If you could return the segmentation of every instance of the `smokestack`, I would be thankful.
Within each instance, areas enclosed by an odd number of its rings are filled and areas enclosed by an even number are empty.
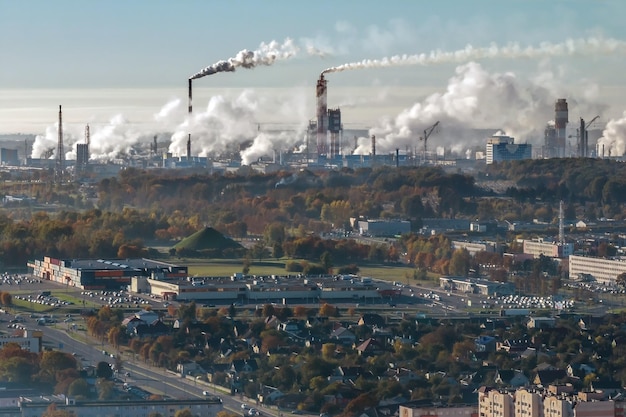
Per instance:
[[[188,83],[188,111],[190,117],[192,113],[192,80],[193,79],[189,78]],[[191,160],[191,135],[189,132],[188,136],[187,147],[187,160]]]
[[[580,124],[578,138],[578,156],[581,157],[585,157],[585,126],[585,122],[583,118],[580,118]]]
[[[396,168],[400,167],[399,166],[399,148],[396,148]]]
[[[371,138],[371,148],[372,158],[376,156],[376,140],[375,135],[372,135]]]
[[[567,140],[566,135],[566,126],[568,122],[568,105],[565,99],[558,99],[555,104],[555,120],[557,157],[565,157],[566,151],[566,144]]]
[[[58,182],[62,182],[64,174],[64,155],[63,136],[62,113],[62,107],[60,104],[59,107],[58,135],[57,157],[56,164],[56,178]]]
[[[325,154],[327,146],[326,142],[327,138],[328,123],[327,100],[327,81],[322,73],[317,83],[316,89],[317,109],[317,149],[318,155]]]

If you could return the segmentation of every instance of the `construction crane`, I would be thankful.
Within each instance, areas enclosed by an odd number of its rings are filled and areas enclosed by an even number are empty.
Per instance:
[[[427,153],[427,143],[428,139],[440,123],[439,121],[438,121],[428,128],[424,130],[424,136],[419,139],[424,141],[424,152],[423,150],[424,157],[424,161],[426,161]]]
[[[580,126],[577,130],[577,135],[576,135],[578,142],[578,157],[588,157],[588,135],[587,131],[593,122],[597,120],[601,116],[595,116],[590,122],[585,124],[584,119],[580,118]]]

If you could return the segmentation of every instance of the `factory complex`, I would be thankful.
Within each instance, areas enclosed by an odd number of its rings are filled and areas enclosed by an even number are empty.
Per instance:
[[[602,131],[593,125],[599,115],[586,124],[582,117],[574,135],[567,130],[569,118],[567,101],[561,97],[555,101],[554,118],[546,124],[542,145],[533,147],[531,143],[521,143],[511,136],[488,129],[468,129],[463,139],[469,143],[461,155],[448,142],[462,139],[448,136],[429,148],[429,138],[439,139],[440,129],[445,129],[445,122],[425,123],[424,129],[392,151],[377,151],[377,137],[365,129],[344,129],[341,109],[328,107],[328,83],[322,72],[316,84],[316,117],[309,121],[304,131],[276,128],[262,128],[259,122],[256,134],[265,137],[269,140],[261,153],[249,151],[257,146],[254,134],[236,146],[214,153],[199,150],[201,143],[193,147],[194,135],[191,131],[186,135],[186,155],[174,155],[169,148],[167,136],[161,133],[136,143],[130,154],[109,155],[104,161],[101,155],[90,155],[90,125],[85,125],[84,140],[73,144],[70,153],[64,143],[62,106],[59,106],[57,147],[51,147],[37,157],[29,154],[29,143],[24,144],[24,157],[20,158],[20,149],[0,148],[0,165],[11,174],[17,175],[29,170],[52,170],[56,181],[77,180],[115,176],[124,167],[172,169],[190,169],[212,173],[241,173],[258,172],[267,173],[289,169],[326,169],[375,167],[380,166],[410,166],[433,165],[465,167],[536,158],[591,157],[616,157],[598,143]],[[290,142],[300,142],[286,148],[271,139],[291,136]],[[192,120],[192,79],[188,79],[189,106],[188,113]],[[202,134],[197,134],[196,140],[200,142],[205,140]],[[258,156],[254,158],[244,157],[247,152]],[[192,151],[197,149],[201,155],[194,155]],[[76,158],[66,160],[66,154]],[[481,141],[484,145],[476,146]]]

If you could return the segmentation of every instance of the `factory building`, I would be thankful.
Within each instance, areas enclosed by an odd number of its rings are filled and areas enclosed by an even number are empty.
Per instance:
[[[570,243],[544,242],[542,238],[535,240],[523,240],[523,253],[533,255],[534,258],[538,258],[541,256],[556,258],[565,258],[573,254],[574,250],[574,245]]]
[[[29,272],[42,279],[57,282],[65,285],[87,289],[118,289],[127,287],[131,282],[131,278],[138,276],[148,277],[153,276],[173,278],[186,277],[188,273],[186,266],[180,266],[142,258],[138,259],[108,260],[98,259],[62,260],[46,256],[41,260],[28,261]]]
[[[497,244],[494,242],[485,242],[483,241],[479,242],[461,241],[453,240],[451,243],[453,250],[464,249],[468,251],[471,256],[475,256],[477,252],[482,252],[495,253]]]
[[[19,345],[21,349],[27,351],[31,353],[40,353],[42,350],[42,342],[43,332],[39,330],[35,331],[29,330],[24,330],[23,334],[18,336],[4,336],[0,337],[0,349],[4,347],[7,344],[11,343]]]
[[[626,261],[619,259],[609,259],[583,256],[573,255],[569,255],[569,278],[574,280],[583,277],[591,277],[600,283],[608,285],[615,285],[617,276],[622,273],[626,273]]]
[[[532,144],[514,144],[514,138],[507,136],[494,136],[490,138],[489,137],[486,148],[486,164],[491,164],[499,162],[516,160],[531,159],[532,157]]]
[[[407,220],[387,220],[377,219],[373,220],[367,219],[369,220],[362,220],[358,221],[358,230],[361,235],[372,236],[395,236],[410,233],[411,229],[411,223]]]
[[[15,166],[19,164],[18,154],[18,150],[14,149],[0,148],[0,163],[3,165],[8,165]]]
[[[384,289],[379,289],[379,285],[374,285],[370,279],[347,276],[307,277],[261,276],[249,278],[239,277],[188,277],[184,279],[176,279],[136,276],[131,279],[131,292],[149,294],[168,300],[207,302],[224,305],[236,303],[250,304],[259,304],[270,303],[285,304],[297,302],[313,303],[322,300],[331,302],[342,301],[376,300],[382,298]]]

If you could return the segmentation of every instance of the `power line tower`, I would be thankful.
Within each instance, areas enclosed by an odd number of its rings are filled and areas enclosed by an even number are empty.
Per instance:
[[[56,162],[55,173],[55,182],[59,183],[63,182],[64,178],[65,168],[65,161],[63,139],[62,111],[62,107],[63,106],[59,105],[59,112],[58,133],[57,156]]]

